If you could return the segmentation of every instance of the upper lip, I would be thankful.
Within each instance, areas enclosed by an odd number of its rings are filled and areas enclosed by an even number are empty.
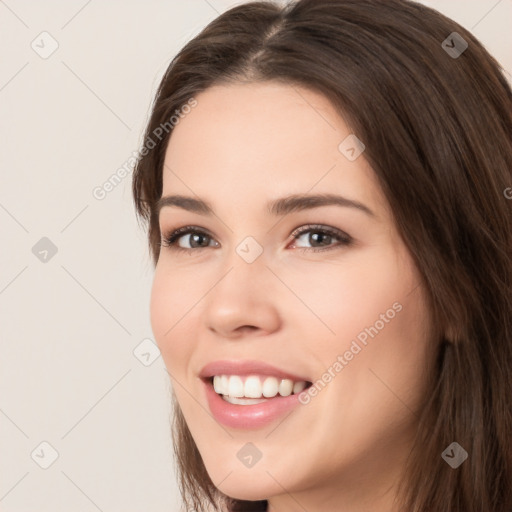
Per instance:
[[[295,381],[303,381],[310,382],[307,378],[290,372],[264,362],[255,360],[218,360],[206,364],[202,369],[199,375],[202,379],[207,379],[216,375],[265,375],[288,379]]]

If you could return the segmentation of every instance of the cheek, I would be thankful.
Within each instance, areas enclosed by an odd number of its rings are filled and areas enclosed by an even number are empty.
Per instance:
[[[198,299],[194,299],[195,295],[189,286],[175,274],[167,273],[157,267],[152,286],[150,300],[150,321],[153,333],[167,369],[174,375],[177,370],[185,368],[184,362],[192,355],[193,345],[187,337],[186,330],[187,323],[193,315],[191,309]],[[186,294],[182,290],[187,290]]]
[[[295,294],[302,299],[312,314],[305,309],[300,322],[305,328],[308,323],[316,333],[312,339],[320,337],[330,343],[324,344],[325,352],[335,354],[346,345],[350,345],[350,341],[366,327],[374,324],[396,302],[401,300],[415,285],[415,277],[409,261],[399,261],[392,247],[383,246],[377,250],[375,247],[349,255],[338,264],[326,265],[314,271],[303,269],[295,276],[290,276]]]
[[[340,356],[346,355],[342,370],[338,364],[336,374],[341,376],[328,388],[333,392],[339,388],[352,388],[351,396],[340,394],[335,400],[350,402],[356,397],[364,402],[390,392],[369,369],[380,369],[387,382],[400,389],[404,387],[412,392],[421,379],[421,369],[428,355],[427,347],[428,335],[428,312],[420,284],[420,278],[408,254],[384,249],[380,251],[361,252],[358,258],[350,261],[350,265],[336,265],[327,270],[320,280],[316,274],[314,287],[310,279],[303,280],[296,294],[308,298],[304,300],[322,323],[311,315],[308,323],[302,318],[301,323],[308,332],[304,339],[323,340],[315,345],[315,355],[319,369],[331,369]]]
[[[398,264],[394,257],[381,259],[374,267],[365,262],[367,270],[348,276],[345,282],[346,288],[338,294],[338,299],[332,307],[332,326],[337,334],[334,343],[324,350],[322,356],[326,368],[333,365],[339,354],[344,358],[343,367],[325,395],[336,401],[342,410],[351,411],[351,416],[345,419],[334,411],[329,411],[331,424],[337,424],[341,429],[350,424],[351,428],[358,429],[361,436],[372,436],[386,425],[391,425],[410,413],[404,403],[413,410],[423,396],[424,371],[433,353],[429,343],[429,316],[423,288],[420,284],[420,278],[410,260],[402,259]],[[370,429],[376,430],[370,435]]]

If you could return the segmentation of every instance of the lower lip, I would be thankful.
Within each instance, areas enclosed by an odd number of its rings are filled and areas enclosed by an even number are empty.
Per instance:
[[[206,389],[207,400],[209,405],[210,410],[216,421],[230,428],[245,429],[250,429],[259,428],[264,426],[279,418],[292,409],[300,404],[299,399],[300,394],[293,394],[286,397],[279,396],[269,399],[265,402],[252,405],[246,405],[232,404],[226,401],[218,394],[214,391],[212,383],[203,381]]]

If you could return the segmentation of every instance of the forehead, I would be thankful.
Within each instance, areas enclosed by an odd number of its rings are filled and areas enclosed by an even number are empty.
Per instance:
[[[184,116],[174,128],[166,151],[163,176],[163,194],[195,194],[213,201],[218,195],[233,200],[260,201],[262,197],[271,198],[295,193],[316,192],[322,193],[337,192],[356,198],[362,202],[373,204],[375,209],[386,208],[384,199],[380,193],[374,173],[364,158],[364,153],[354,161],[349,161],[337,147],[351,132],[350,128],[323,95],[307,89],[276,83],[245,83],[214,86],[196,96],[197,106]]]

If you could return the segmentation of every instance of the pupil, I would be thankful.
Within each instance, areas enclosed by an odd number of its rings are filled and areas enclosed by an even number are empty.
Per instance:
[[[312,233],[310,236],[310,238],[314,239],[315,242],[319,242],[318,238],[319,236],[321,240],[322,237],[325,237],[330,238],[330,235],[328,235],[320,233]],[[311,244],[311,239],[310,242]],[[312,245],[314,245],[313,243]]]
[[[192,244],[190,245],[194,245],[194,244],[198,237],[199,239],[204,238],[202,239],[206,238],[206,237],[200,234],[194,234],[192,238]],[[204,244],[199,243],[199,247],[200,246]]]

